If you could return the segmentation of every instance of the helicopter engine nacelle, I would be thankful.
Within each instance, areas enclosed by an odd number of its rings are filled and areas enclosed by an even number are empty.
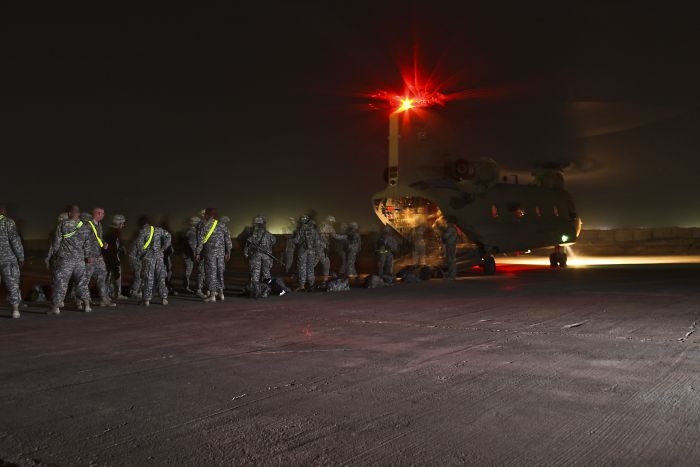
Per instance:
[[[475,161],[471,161],[463,159],[459,159],[452,164],[452,175],[459,180],[468,180],[478,185],[488,186],[498,181],[500,176],[500,171],[496,162],[491,159],[484,158]]]

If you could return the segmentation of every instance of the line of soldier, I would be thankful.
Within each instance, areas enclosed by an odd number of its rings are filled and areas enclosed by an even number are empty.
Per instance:
[[[100,300],[99,305],[105,307],[117,306],[111,299],[126,299],[122,294],[121,258],[125,253],[121,234],[127,222],[123,215],[113,215],[111,230],[105,236],[102,223],[105,213],[102,208],[95,208],[91,215],[82,214],[78,206],[71,205],[61,214],[49,248],[46,263],[52,277],[51,314],[60,314],[69,288],[78,308],[86,312],[91,312],[89,284],[94,279]],[[358,224],[353,222],[335,232],[335,218],[328,216],[318,228],[309,215],[302,215],[287,243],[284,264],[288,273],[295,258],[297,267],[298,291],[311,290],[314,285],[316,267],[320,263],[322,276],[330,276],[330,250],[332,243],[342,247],[334,249],[341,261],[339,275],[349,278],[357,277],[356,263],[361,247],[361,238]],[[225,216],[219,219],[214,208],[206,208],[200,217],[191,218],[185,236],[186,243],[184,285],[186,290],[196,294],[206,302],[224,301],[224,272],[231,255],[232,241]],[[131,287],[131,297],[140,299],[145,307],[150,305],[155,288],[162,305],[168,305],[168,293],[175,293],[171,285],[172,271],[172,236],[166,229],[152,224],[148,218],[142,217],[139,221],[140,228],[128,254],[134,277]],[[0,205],[0,276],[7,289],[13,318],[19,318],[20,293],[19,288],[20,270],[24,261],[23,246],[14,221],[8,217],[6,208]],[[268,231],[264,216],[256,216],[245,234],[243,252],[249,266],[251,295],[261,296],[260,289],[272,280],[271,271],[274,258],[272,251],[276,238]],[[376,241],[377,275],[392,277],[394,257],[399,251],[399,243],[390,227],[386,226]],[[459,230],[451,222],[442,234],[450,279],[456,276],[456,246]],[[425,244],[420,227],[414,231],[414,262],[419,265],[425,261]],[[199,267],[196,293],[191,287],[190,279],[195,267]]]

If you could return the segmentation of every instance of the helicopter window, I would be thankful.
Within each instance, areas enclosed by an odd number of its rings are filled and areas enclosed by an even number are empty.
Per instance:
[[[559,212],[558,207],[559,206],[555,205],[553,207],[553,212],[554,216],[558,217],[559,216]]]
[[[492,218],[498,218],[499,216],[498,209],[496,205],[494,204],[492,204],[491,209],[491,214]]]
[[[521,218],[525,216],[525,211],[523,207],[520,203],[516,202],[511,202],[508,206],[509,211],[513,212],[516,216],[516,217]]]
[[[542,217],[542,215],[541,210],[539,205],[536,205],[535,208],[535,212],[537,217]]]

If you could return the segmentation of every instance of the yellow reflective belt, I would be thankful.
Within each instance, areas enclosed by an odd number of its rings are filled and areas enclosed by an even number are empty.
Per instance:
[[[103,248],[104,244],[98,234],[95,226],[93,222],[91,221],[89,221],[89,223],[92,229],[100,247]]]
[[[215,219],[212,226],[205,237],[203,241],[203,244],[206,244],[218,224],[218,220]]]
[[[63,238],[69,238],[76,234],[83,225],[83,222],[81,221],[80,220],[73,231],[66,234],[63,234]]]
[[[152,241],[154,234],[154,227],[152,226],[150,226],[150,235],[148,239],[143,248],[145,250],[149,247]]]

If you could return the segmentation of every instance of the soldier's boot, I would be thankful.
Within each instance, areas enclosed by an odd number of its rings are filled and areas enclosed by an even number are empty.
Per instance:
[[[83,311],[83,302],[79,300],[78,299],[75,303],[75,305],[78,311]],[[89,301],[88,302],[89,304]]]
[[[144,300],[142,303],[144,306],[149,307],[150,305],[150,300],[146,299],[148,300]]]
[[[12,318],[14,319],[18,319],[20,318],[19,305],[17,304],[13,305],[12,306]]]
[[[84,306],[85,304],[83,311],[87,313],[92,311],[91,305],[90,303],[90,299],[86,299],[84,302]]]
[[[215,292],[209,292],[208,296],[206,296],[203,300],[203,301],[208,303],[215,302],[216,300],[216,295],[213,293]]]
[[[116,307],[116,304],[106,297],[105,297],[103,298],[102,298],[99,304],[100,307]]]
[[[169,303],[167,299],[167,298],[162,298],[162,302],[161,302],[163,306],[169,305],[167,304]]]
[[[124,300],[128,299],[128,297],[120,293],[120,294],[113,298],[116,300]]]
[[[53,306],[51,310],[47,311],[47,314],[51,315],[51,314],[55,315],[59,315],[60,313],[60,308],[57,306]]]
[[[302,284],[294,290],[297,292],[302,292],[307,290],[304,284]]]
[[[224,295],[223,291],[222,291],[218,293],[217,298],[218,300],[223,301],[224,301],[225,298]]]
[[[64,308],[65,306],[65,305],[64,301],[61,301],[58,306],[58,308]]]
[[[208,296],[203,293],[202,289],[198,289],[196,292],[196,295],[201,298],[204,299],[208,298],[206,297]]]

